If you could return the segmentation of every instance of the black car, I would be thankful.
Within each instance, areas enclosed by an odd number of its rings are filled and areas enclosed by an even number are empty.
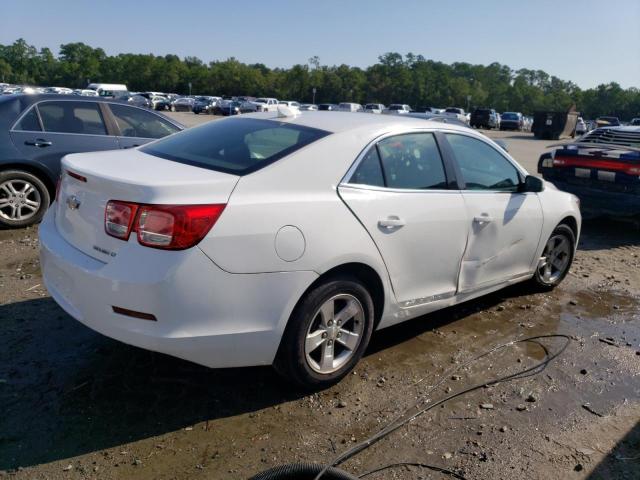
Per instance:
[[[618,117],[610,116],[601,116],[596,119],[596,125],[598,128],[601,127],[611,127],[622,126]]]
[[[126,94],[114,98],[114,100],[124,103],[127,103],[138,107],[147,108],[151,108],[151,103],[149,99],[142,95],[134,94],[136,95]]]
[[[319,104],[318,106],[318,110],[321,111],[331,111],[338,110],[338,105],[334,104]]]
[[[500,130],[511,130],[522,131],[524,127],[524,120],[522,114],[519,112],[506,112],[501,115]]]
[[[476,128],[485,128],[490,129],[497,128],[501,125],[498,116],[498,115],[494,109],[486,108],[476,108],[472,113],[470,119],[470,126]]]
[[[640,220],[640,127],[627,126],[600,128],[591,131],[572,144],[557,145],[557,150],[541,155],[538,164],[538,171],[544,179],[554,184],[558,189],[572,193],[580,199],[583,217],[609,216],[614,217],[629,217]]]
[[[65,154],[136,147],[158,138],[183,130],[183,126],[158,113],[113,100],[90,97],[43,94],[39,95],[13,95],[0,97],[0,227],[23,227],[39,221],[54,197],[56,184],[60,173],[60,160]]]
[[[222,115],[224,116],[237,115],[241,113],[241,108],[242,102],[235,100],[222,100],[217,102],[212,111],[216,115]]]
[[[210,97],[206,97],[196,97],[193,105],[192,110],[194,114],[205,113],[203,114],[213,113],[213,109],[217,103],[217,99]]]

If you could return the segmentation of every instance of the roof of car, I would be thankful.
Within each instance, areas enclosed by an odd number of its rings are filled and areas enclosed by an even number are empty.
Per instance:
[[[448,123],[447,124],[427,119],[397,115],[372,115],[368,113],[332,111],[301,111],[298,115],[286,117],[280,117],[277,112],[271,112],[244,114],[240,117],[275,120],[318,129],[335,133],[358,129],[367,126],[373,128],[381,128],[387,126],[415,128],[423,128],[436,126],[442,128],[444,124],[446,129],[467,130],[464,127]]]
[[[19,94],[17,95],[0,95],[0,129],[7,128],[14,123],[19,114],[32,105],[41,101],[47,100],[66,101],[85,102],[94,102],[112,103],[118,105],[128,105],[112,98],[89,96],[50,94]],[[171,123],[181,128],[185,128],[180,122],[161,113],[156,111],[150,112],[165,119]],[[139,108],[138,106],[128,104],[132,108]]]

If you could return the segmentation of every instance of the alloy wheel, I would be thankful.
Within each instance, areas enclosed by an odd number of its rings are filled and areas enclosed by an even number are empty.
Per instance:
[[[332,373],[340,369],[353,356],[361,342],[365,326],[365,313],[361,303],[355,296],[348,294],[338,294],[325,301],[316,312],[306,334],[304,350],[307,363],[316,373],[327,374]]]
[[[35,216],[41,208],[42,199],[39,191],[32,183],[26,180],[18,179],[11,179],[0,184],[0,218],[13,221],[22,221],[27,220]]]
[[[541,262],[538,268],[539,274],[542,280],[550,284],[554,283],[560,279],[564,274],[569,265],[571,254],[571,246],[569,241],[565,235],[553,235],[548,241],[543,252]]]

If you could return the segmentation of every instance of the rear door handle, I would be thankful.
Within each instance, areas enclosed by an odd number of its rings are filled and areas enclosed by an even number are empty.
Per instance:
[[[479,216],[475,216],[473,220],[475,224],[476,223],[480,225],[485,225],[491,223],[493,220],[493,218],[487,215],[481,215]]]
[[[52,141],[47,141],[43,139],[37,139],[34,141],[24,141],[25,145],[31,146],[35,146],[41,148],[47,147],[52,145]]]
[[[382,228],[389,229],[399,228],[405,225],[405,221],[397,216],[390,216],[385,219],[378,220],[378,226]]]

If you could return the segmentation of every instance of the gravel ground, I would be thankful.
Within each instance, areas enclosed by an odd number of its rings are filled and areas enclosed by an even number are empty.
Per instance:
[[[526,368],[543,358],[541,347],[529,344],[502,351],[452,375],[446,373],[466,359],[500,343],[527,336],[564,333],[573,339],[564,353],[538,375],[477,390],[434,409],[346,463],[344,469],[359,473],[384,464],[405,461],[429,463],[455,470],[469,479],[640,479],[640,233],[627,224],[612,222],[587,222],[584,229],[574,267],[562,286],[551,293],[539,294],[521,285],[378,332],[357,370],[338,385],[320,393],[304,394],[283,383],[269,368],[210,370],[184,361],[134,348],[98,335],[70,318],[53,302],[42,285],[37,254],[37,228],[0,232],[0,408],[0,477],[23,479],[244,479],[271,466],[294,461],[325,462],[372,433],[416,401],[443,375],[447,381],[430,395],[433,401],[506,373]],[[536,159],[545,144],[526,138],[527,134],[493,134],[507,137],[513,154],[533,171],[525,157]],[[439,479],[444,475],[411,467],[403,467],[367,477],[375,479]],[[559,341],[548,341],[549,349],[559,348]]]

